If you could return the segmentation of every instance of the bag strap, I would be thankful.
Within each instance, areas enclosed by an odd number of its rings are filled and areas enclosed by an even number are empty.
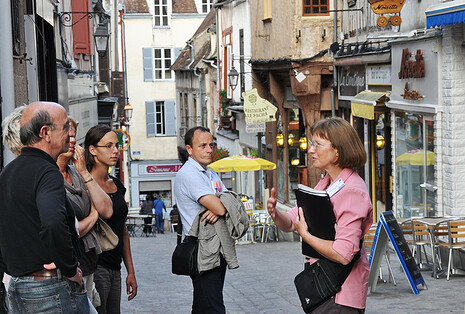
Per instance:
[[[182,225],[182,221],[180,216],[179,214],[178,222],[176,230],[177,234],[177,244],[180,244],[182,241],[182,229],[183,231]]]

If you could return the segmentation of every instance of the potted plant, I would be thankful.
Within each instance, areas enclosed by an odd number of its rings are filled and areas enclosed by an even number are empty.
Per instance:
[[[230,104],[230,100],[227,97],[227,91],[225,90],[220,90],[219,94],[220,114],[220,125],[225,129],[229,129],[231,126],[230,116],[227,114],[229,113],[228,108]]]
[[[213,162],[217,161],[221,159],[229,156],[229,152],[228,149],[224,148],[218,148],[217,146],[213,152]]]
[[[219,91],[219,98],[220,108],[220,112],[222,116],[227,116],[228,114],[228,108],[230,104],[230,101],[227,96],[227,91],[223,89]]]

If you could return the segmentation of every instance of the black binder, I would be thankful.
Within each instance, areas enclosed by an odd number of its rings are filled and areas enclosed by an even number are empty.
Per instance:
[[[297,189],[294,190],[296,197],[298,207],[302,207],[309,233],[319,238],[327,240],[334,240],[336,231],[335,230],[336,219],[333,211],[333,207],[329,196],[326,191],[315,190],[304,185],[299,184]],[[302,254],[311,257],[318,258],[322,258],[324,257],[304,241],[302,241]]]

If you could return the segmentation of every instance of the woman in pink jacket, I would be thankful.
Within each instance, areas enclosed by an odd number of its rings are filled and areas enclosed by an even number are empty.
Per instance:
[[[318,121],[311,127],[311,139],[308,152],[312,155],[313,167],[324,170],[326,174],[314,188],[318,190],[325,190],[331,186],[333,191],[338,191],[330,197],[332,203],[337,225],[336,230],[335,240],[324,240],[309,233],[303,214],[302,209],[295,207],[288,212],[282,212],[276,209],[277,198],[275,189],[273,188],[267,204],[268,211],[278,227],[284,231],[297,231],[303,240],[328,259],[345,265],[349,264],[358,251],[361,250],[361,258],[357,260],[339,292],[332,298],[318,307],[311,313],[364,313],[368,287],[369,266],[364,247],[360,248],[360,241],[373,223],[371,200],[365,182],[353,169],[364,165],[366,161],[366,152],[354,128],[346,120],[339,118],[332,118]],[[316,260],[308,256],[306,261],[312,263]]]

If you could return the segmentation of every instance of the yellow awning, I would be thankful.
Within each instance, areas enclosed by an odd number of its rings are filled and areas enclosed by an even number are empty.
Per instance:
[[[387,94],[383,92],[377,92],[363,91],[358,94],[354,96],[353,100],[351,102],[351,109],[352,115],[372,120],[374,120],[374,111],[376,104],[377,106],[377,101],[384,97]]]

